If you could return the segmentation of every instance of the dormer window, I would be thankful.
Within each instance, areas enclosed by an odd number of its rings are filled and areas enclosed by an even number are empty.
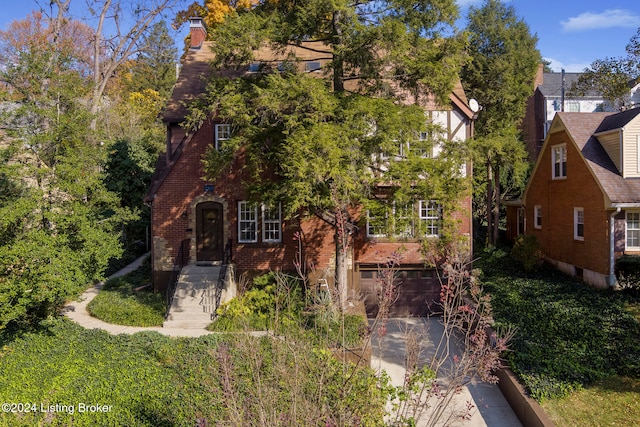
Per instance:
[[[562,144],[551,147],[552,153],[552,179],[563,179],[567,177],[567,159],[566,144]]]
[[[321,63],[318,61],[306,61],[305,64],[305,71],[308,72],[316,71],[321,69]]]
[[[215,147],[218,151],[222,146],[222,142],[231,138],[231,131],[230,124],[222,124],[215,124]]]

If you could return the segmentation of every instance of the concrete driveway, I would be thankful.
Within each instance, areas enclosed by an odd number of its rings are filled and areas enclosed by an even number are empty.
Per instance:
[[[393,385],[400,386],[404,383],[405,365],[405,344],[404,335],[406,331],[412,328],[420,334],[423,348],[420,360],[423,365],[433,353],[435,344],[442,335],[443,328],[436,316],[431,318],[418,318],[390,319],[386,324],[386,334],[379,340],[375,331],[372,343],[372,356],[371,365],[373,369],[379,370],[384,369],[390,377]],[[453,421],[443,422],[438,425],[446,426],[503,427],[518,427],[522,425],[504,397],[497,385],[483,383],[478,380],[473,379],[454,399],[453,408],[448,408],[457,412],[465,409],[467,402],[473,403],[472,416],[468,421],[453,417]],[[428,425],[424,415],[418,422],[418,427]]]

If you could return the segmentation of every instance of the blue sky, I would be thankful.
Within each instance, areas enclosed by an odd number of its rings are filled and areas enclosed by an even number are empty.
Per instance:
[[[538,48],[544,58],[551,61],[551,68],[555,71],[559,71],[563,68],[569,72],[581,72],[597,59],[626,56],[625,48],[631,37],[635,35],[640,25],[640,2],[635,0],[512,0],[507,3],[515,7],[516,15],[528,24],[531,33],[538,36]],[[483,0],[457,0],[465,16],[469,6],[481,7]],[[466,26],[465,19],[462,25]]]
[[[560,71],[562,67],[567,71],[574,72],[581,71],[597,59],[624,56],[626,45],[640,26],[640,2],[635,0],[511,0],[506,2],[515,7],[516,14],[528,24],[532,34],[536,34],[539,38],[538,47],[544,58],[552,61],[551,66],[554,71]],[[38,8],[35,0],[0,0],[0,28],[4,29],[12,20],[24,18],[31,10]],[[480,7],[483,0],[457,0],[461,8],[463,18],[459,22],[459,26],[466,27],[466,13],[470,5]],[[86,4],[83,0],[71,0],[78,6]],[[48,4],[48,1],[42,0],[41,4]]]

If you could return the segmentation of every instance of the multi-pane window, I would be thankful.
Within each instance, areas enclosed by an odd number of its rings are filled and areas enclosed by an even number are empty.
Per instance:
[[[640,249],[640,212],[626,212],[626,245],[627,249],[631,248],[636,249]]]
[[[258,239],[257,233],[258,217],[258,213],[257,206],[253,203],[246,201],[240,201],[238,204],[238,241],[242,243],[255,243]]]
[[[367,212],[367,237],[386,237],[388,232],[388,216],[387,211],[384,206],[371,208]]]
[[[262,238],[263,242],[281,242],[282,237],[281,234],[281,211],[280,204],[274,205],[266,205],[262,205]]]
[[[442,208],[440,204],[432,200],[421,200],[419,203],[419,216],[422,227],[425,232],[426,236],[439,236],[442,219]]]
[[[534,226],[537,230],[538,229],[542,228],[542,209],[540,205],[536,205],[535,207],[534,205]]]
[[[439,236],[442,225],[442,207],[437,201],[429,200],[421,200],[416,203],[400,206],[394,204],[392,208],[388,208],[384,206],[376,207],[367,211],[367,237],[387,237],[392,236],[396,238],[405,238],[428,237]]]
[[[422,157],[429,158],[433,158],[433,149],[430,145],[429,138],[429,132],[418,132],[418,141],[410,147],[412,152],[417,155]]]
[[[584,240],[584,208],[574,208],[574,240]]]
[[[231,124],[215,124],[215,148],[219,150],[222,146],[222,141],[230,139],[231,135]]]
[[[400,238],[409,238],[414,237],[414,208],[412,204],[408,204],[402,206],[394,205],[393,211],[394,225],[394,236]]]
[[[552,175],[553,179],[566,178],[567,174],[567,159],[566,144],[561,144],[563,145],[552,146]]]

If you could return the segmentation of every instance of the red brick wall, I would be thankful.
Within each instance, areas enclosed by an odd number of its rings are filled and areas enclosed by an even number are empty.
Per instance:
[[[604,200],[603,195],[585,163],[565,132],[550,134],[550,139],[540,157],[540,162],[530,183],[526,196],[526,233],[536,236],[547,257],[582,268],[608,275],[609,246],[608,229],[608,215],[604,208]],[[551,172],[551,146],[566,143],[567,151],[567,179],[553,180]],[[584,211],[584,241],[574,240],[574,207],[582,207]],[[534,205],[542,206],[542,229],[534,228]]]
[[[315,216],[299,221],[284,222],[283,243],[262,243],[260,238],[258,243],[238,243],[237,202],[248,199],[242,185],[250,176],[242,167],[244,157],[240,154],[235,160],[231,171],[214,182],[206,181],[201,158],[214,137],[213,123],[207,122],[183,148],[180,156],[157,192],[152,204],[152,235],[158,243],[154,245],[154,270],[169,270],[183,240],[195,238],[192,203],[194,199],[205,197],[204,187],[205,183],[214,185],[213,197],[226,203],[225,219],[227,228],[225,239],[232,239],[232,258],[238,272],[249,270],[268,270],[272,269],[293,270],[298,244],[293,236],[300,232],[304,260],[310,266],[321,269],[334,264],[335,250],[333,227]],[[354,247],[355,261],[376,262],[383,263],[391,252],[399,247],[398,243],[373,243],[366,239],[366,221],[355,238]],[[460,233],[471,234],[471,197],[465,197],[461,202],[461,209],[453,215],[459,223]],[[420,264],[424,262],[419,252],[421,246],[417,243],[404,243],[408,250],[402,262]],[[164,259],[164,266],[159,266],[160,259]]]

